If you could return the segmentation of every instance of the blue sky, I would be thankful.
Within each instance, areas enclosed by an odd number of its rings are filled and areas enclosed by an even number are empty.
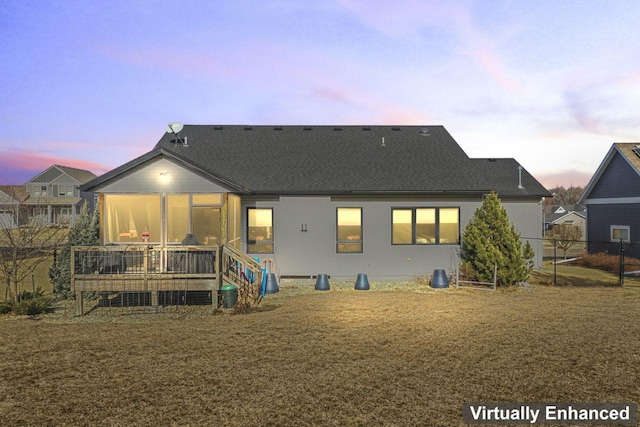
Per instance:
[[[636,1],[548,0],[424,1],[401,0],[145,1],[42,1],[0,0],[0,77],[2,130],[0,134],[0,183],[23,183],[53,163],[89,169],[99,175],[150,150],[162,135],[167,123],[177,121],[189,124],[444,125],[470,157],[514,157],[547,187],[585,185],[613,143],[640,141],[640,4]]]

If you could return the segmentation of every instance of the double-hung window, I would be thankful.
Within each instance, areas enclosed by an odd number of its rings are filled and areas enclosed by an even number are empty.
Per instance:
[[[274,253],[273,225],[273,208],[248,208],[247,213],[247,253]]]
[[[459,208],[428,207],[430,208],[392,208],[392,244],[397,245],[418,245],[441,244],[458,244],[460,235],[459,218]]]
[[[346,208],[338,207],[337,212],[336,243],[337,247],[337,253],[363,253],[362,213],[362,208]]]

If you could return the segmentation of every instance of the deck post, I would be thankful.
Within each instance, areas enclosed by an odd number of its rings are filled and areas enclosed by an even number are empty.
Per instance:
[[[159,293],[157,290],[153,290],[150,292],[151,296],[151,303],[152,307],[157,308],[158,306],[159,297]]]
[[[83,297],[84,291],[76,291],[76,315],[81,316],[83,316],[84,313],[83,308]]]

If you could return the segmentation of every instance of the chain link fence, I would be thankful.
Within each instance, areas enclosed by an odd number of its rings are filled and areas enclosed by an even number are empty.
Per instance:
[[[530,241],[538,241],[542,250],[542,269],[538,272],[543,282],[555,285],[564,285],[587,286],[594,285],[605,286],[631,284],[640,284],[640,251],[640,242],[578,240],[539,238],[526,238]]]

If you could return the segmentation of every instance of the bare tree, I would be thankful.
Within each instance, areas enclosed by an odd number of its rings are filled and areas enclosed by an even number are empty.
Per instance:
[[[574,187],[572,186],[566,189],[562,186],[556,187],[549,190],[553,195],[553,197],[545,199],[545,205],[572,205],[576,204],[584,190],[582,187]]]
[[[555,245],[563,251],[563,256],[566,260],[566,254],[568,250],[582,238],[582,231],[580,227],[570,224],[556,224],[553,228],[547,235],[547,238],[554,239]]]
[[[18,203],[3,204],[3,215],[0,219],[0,280],[6,284],[4,299],[11,299],[18,303],[20,292],[20,284],[29,277],[38,265],[50,258],[51,252],[64,241],[68,233],[66,229],[50,226],[37,217],[31,217],[26,213],[23,205]]]

